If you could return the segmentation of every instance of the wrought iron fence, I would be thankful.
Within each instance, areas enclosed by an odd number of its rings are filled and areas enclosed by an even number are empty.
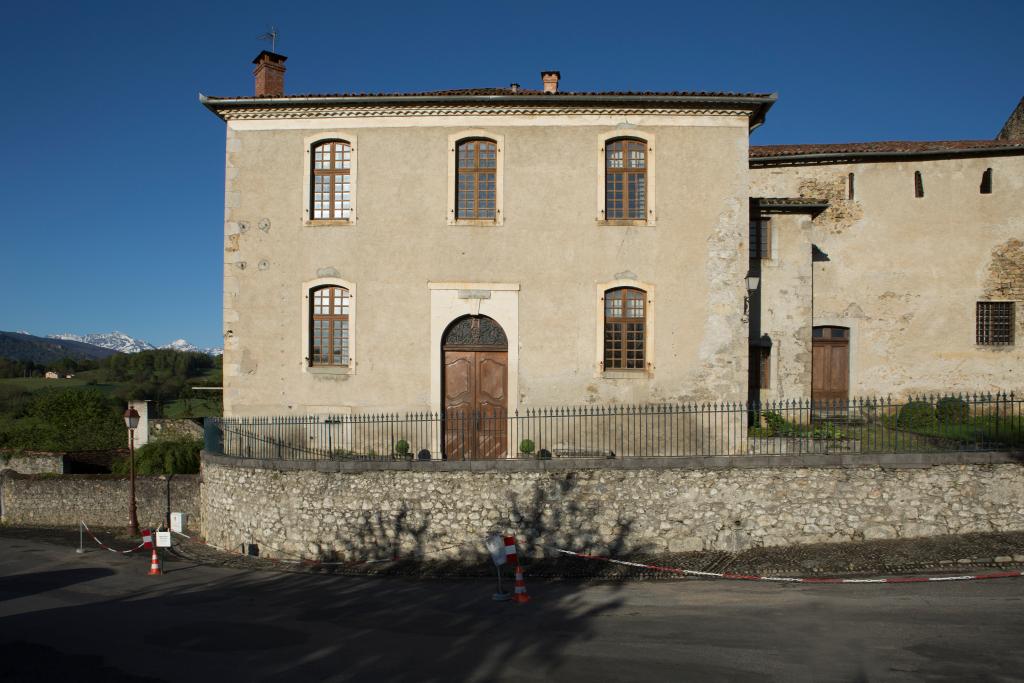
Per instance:
[[[405,413],[264,417],[208,418],[206,450],[242,458],[309,460],[388,460],[421,459],[477,460],[507,458],[597,458],[720,455],[930,452],[1024,448],[1024,401],[1012,393],[919,396],[903,400],[879,399],[821,402],[802,400],[748,403],[664,404],[541,408],[506,414],[500,411],[450,411],[446,413]]]

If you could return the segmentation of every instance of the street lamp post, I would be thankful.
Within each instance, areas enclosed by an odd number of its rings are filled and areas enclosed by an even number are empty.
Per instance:
[[[137,410],[133,407],[129,406],[124,414],[125,423],[129,431],[130,471],[129,527],[129,533],[133,536],[139,536],[139,526],[137,516],[135,483],[134,431],[138,427],[140,416]]]

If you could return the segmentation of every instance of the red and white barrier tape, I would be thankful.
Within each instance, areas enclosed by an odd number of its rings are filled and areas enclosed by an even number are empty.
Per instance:
[[[118,550],[111,548],[100,541],[91,531],[84,521],[80,522],[87,534],[102,548],[115,553],[124,554],[132,553],[140,550],[144,547],[144,543],[141,543],[136,547],[129,550]]]
[[[910,577],[869,578],[863,579],[850,578],[812,577],[779,577],[707,572],[618,560],[609,557],[585,554],[558,548],[551,548],[559,553],[584,559],[602,561],[620,565],[684,575],[734,580],[794,583],[845,584],[911,583],[930,582],[978,580],[1019,577],[1024,576],[1024,572],[1018,570],[972,575],[929,577],[914,576]]]

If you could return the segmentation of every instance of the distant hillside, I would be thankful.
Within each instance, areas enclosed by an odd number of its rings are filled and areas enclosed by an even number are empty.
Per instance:
[[[47,338],[21,333],[0,331],[0,357],[20,361],[28,361],[45,364],[65,358],[71,358],[77,360],[89,360],[105,358],[114,355],[115,351],[83,342]]]

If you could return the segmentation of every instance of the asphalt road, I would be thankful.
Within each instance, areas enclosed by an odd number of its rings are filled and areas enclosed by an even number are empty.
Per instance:
[[[0,681],[220,681],[288,680],[479,681],[738,681],[751,680],[816,681],[1023,680],[1024,579],[900,585],[786,585],[694,580],[601,585],[526,580],[533,601],[524,605],[491,602],[493,583],[480,580],[441,582],[257,572],[168,563],[165,576],[147,577],[149,556],[124,557],[96,549],[77,556],[72,547],[0,537]]]

